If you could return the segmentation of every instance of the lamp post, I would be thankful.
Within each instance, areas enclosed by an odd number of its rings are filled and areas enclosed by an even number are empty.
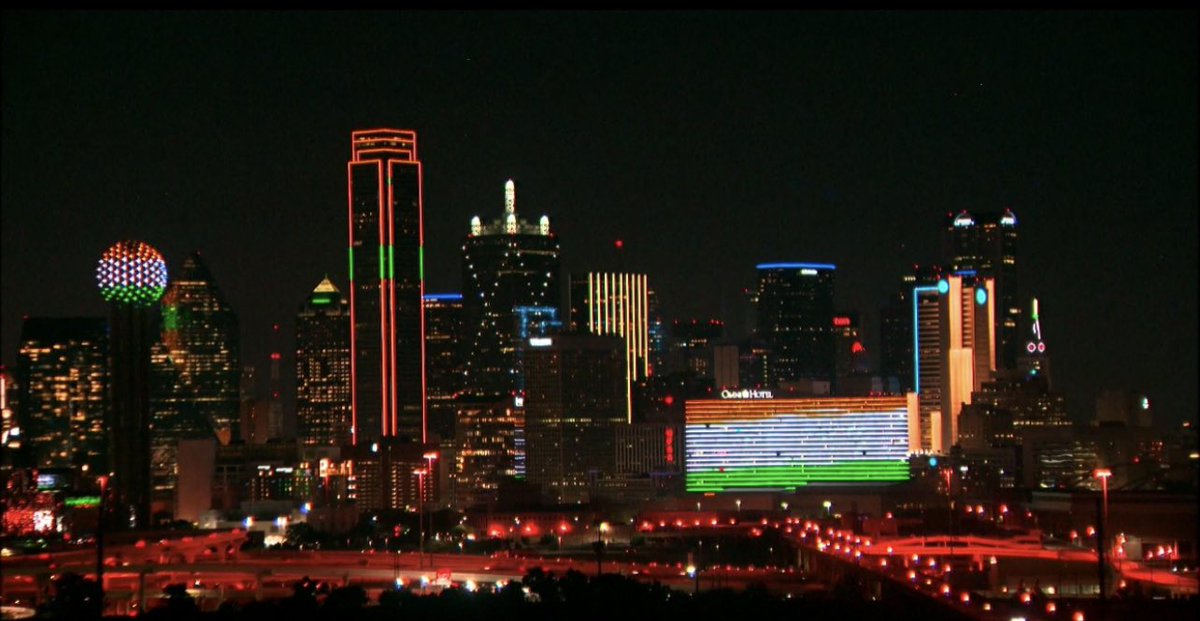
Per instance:
[[[418,563],[418,568],[423,568],[423,557],[424,525],[423,510],[424,502],[424,477],[426,473],[426,469],[416,469],[412,472],[419,477],[418,520],[419,518],[419,540]]]
[[[100,607],[103,612],[104,588],[103,573],[104,569],[103,534],[106,507],[105,500],[108,476],[102,475],[97,478],[99,484],[100,490],[98,509],[98,517],[96,535],[96,564],[97,584],[100,594]]]
[[[597,529],[597,540],[595,545],[597,556],[597,577],[601,576],[602,566],[602,554],[605,543],[602,538],[602,534],[608,532],[609,528],[609,524],[606,522],[600,522]]]
[[[1099,512],[1098,527],[1096,531],[1099,592],[1099,597],[1102,601],[1105,597],[1106,576],[1105,559],[1106,549],[1105,533],[1108,510],[1107,480],[1113,475],[1109,468],[1096,468],[1093,473],[1093,477],[1101,480],[1102,492],[1102,505]]]
[[[826,511],[827,518],[831,516],[831,509],[832,503],[830,500],[826,500],[821,504]]]
[[[436,452],[425,452],[422,457],[426,462],[426,468],[413,471],[419,476],[419,497],[418,502],[419,524],[419,568],[423,568],[424,521],[425,491],[424,480],[424,476],[432,473],[433,461],[437,459],[438,455]]]

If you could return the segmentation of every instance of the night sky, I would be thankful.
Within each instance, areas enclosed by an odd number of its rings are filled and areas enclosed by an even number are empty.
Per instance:
[[[758,261],[835,262],[838,304],[862,313],[867,348],[878,351],[878,311],[908,265],[939,260],[942,219],[947,211],[1013,209],[1020,222],[1019,270],[1024,292],[1039,297],[1056,387],[1066,392],[1073,418],[1091,418],[1095,393],[1105,387],[1145,390],[1160,420],[1177,422],[1197,417],[1197,34],[1195,13],[711,13],[39,14],[3,13],[2,288],[0,360],[15,364],[22,315],[104,315],[93,272],[103,250],[121,238],[143,239],[164,252],[173,271],[188,251],[199,248],[242,324],[243,363],[265,363],[270,324],[290,335],[297,307],[325,273],[346,288],[346,168],[351,130],[374,127],[415,129],[424,168],[427,291],[459,291],[461,243],[471,216],[498,217],[506,178],[517,180],[518,212],[532,219],[547,213],[560,236],[567,270],[613,267],[646,271],[668,317],[720,317],[736,325]]]

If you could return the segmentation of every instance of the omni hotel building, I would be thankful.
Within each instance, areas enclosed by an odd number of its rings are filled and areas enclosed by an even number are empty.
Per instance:
[[[915,441],[919,443],[916,393],[900,396],[791,398],[775,399],[770,391],[726,390],[719,399],[688,400],[685,410],[686,491],[703,493],[739,490],[792,491],[811,484],[894,483],[909,479],[908,458]]]

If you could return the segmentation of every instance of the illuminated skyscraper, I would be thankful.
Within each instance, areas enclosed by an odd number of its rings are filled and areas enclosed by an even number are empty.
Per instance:
[[[426,322],[426,336],[427,396],[429,416],[429,431],[444,440],[453,438],[455,430],[455,398],[464,388],[462,345],[462,321],[463,295],[455,293],[425,294],[424,299]]]
[[[18,373],[21,409],[16,424],[36,467],[80,467],[85,465],[93,472],[102,472],[108,467],[104,426],[109,404],[108,330],[103,318],[50,318],[30,317],[23,320],[18,361]]]
[[[649,332],[647,276],[642,274],[589,272],[582,274],[572,274],[570,284],[570,326],[572,331],[582,331],[594,334],[619,336],[625,342],[625,374],[626,402],[631,408],[633,384],[649,376]],[[632,423],[632,408],[627,413],[627,422]]]
[[[423,242],[422,167],[418,158],[416,133],[408,130],[377,129],[352,132],[351,159],[348,164],[352,407],[353,441],[359,444],[390,436],[424,443],[426,433],[424,383]]]
[[[770,349],[770,385],[780,387],[803,379],[831,383],[835,377],[834,300],[834,265],[813,263],[768,263],[757,265],[759,279],[756,300],[757,327],[756,334]]]
[[[1017,270],[1017,220],[1012,211],[971,214],[965,210],[956,215],[947,214],[944,225],[943,248],[946,262],[951,270],[956,272],[971,271],[982,277],[989,277],[995,280],[997,314],[995,320],[999,369],[1014,369],[1025,342],[1020,333],[1019,327],[1022,310],[1019,301]]]
[[[505,185],[504,216],[487,225],[477,216],[471,220],[469,233],[463,244],[463,290],[464,337],[470,345],[466,362],[466,385],[468,390],[478,394],[512,395],[521,384],[514,333],[517,307],[550,307],[556,309],[560,306],[560,256],[558,236],[551,231],[549,218],[543,215],[536,225],[518,218],[516,211],[516,185],[510,179]]]
[[[105,423],[112,499],[111,510],[106,517],[115,528],[145,528],[151,524],[151,432],[152,426],[150,382],[151,347],[155,339],[152,333],[159,302],[167,286],[167,270],[162,255],[148,244],[136,241],[121,241],[109,248],[102,256],[97,269],[97,277],[101,295],[110,305],[109,346],[111,382],[109,415]]]
[[[335,285],[326,277],[315,288],[300,307],[296,321],[296,404],[299,442],[308,445],[341,446],[350,444],[352,439],[351,423],[350,326],[349,305]]]
[[[195,411],[208,420],[221,442],[225,444],[239,436],[239,386],[240,370],[238,321],[198,252],[193,252],[186,257],[162,299],[162,340],[183,384],[189,387],[187,398],[192,400]]]
[[[919,415],[910,431],[913,449],[945,454],[958,440],[958,417],[963,405],[972,403],[972,393],[981,389],[983,382],[991,380],[996,370],[995,329],[993,320],[995,313],[994,282],[990,278],[950,275],[939,279],[936,285],[916,286],[913,290],[914,352],[914,385],[918,394]]]

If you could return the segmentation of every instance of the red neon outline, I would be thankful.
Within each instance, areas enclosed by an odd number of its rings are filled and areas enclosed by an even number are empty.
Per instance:
[[[354,279],[349,280],[351,331],[351,358],[350,362],[351,382],[351,445],[357,445],[357,394],[358,390],[357,379],[356,358],[357,354],[355,325],[356,321],[355,303],[356,293]],[[353,189],[353,178],[352,174],[354,161],[347,163],[348,193],[349,250],[350,259],[353,260],[354,234]],[[349,274],[353,275],[353,266],[351,265]]]
[[[426,322],[424,305],[425,285],[424,281],[423,264],[419,269],[419,321],[420,331],[419,335],[420,351],[421,385],[421,433],[422,443],[427,443],[427,380],[426,357]],[[414,131],[413,136],[413,153],[418,175],[418,260],[423,263],[423,249],[424,245],[423,230],[423,170],[421,162],[415,159],[416,153],[416,136]]]
[[[381,376],[381,437],[388,437],[388,373],[388,352],[390,343],[388,342],[387,299],[385,293],[385,279],[381,276],[379,290],[380,301]],[[382,250],[384,243],[384,216],[383,165],[383,161],[375,160],[377,171],[377,194],[379,206],[379,243]],[[385,265],[381,264],[379,268],[382,276]],[[380,257],[382,261],[386,257]]]
[[[394,232],[395,224],[394,215],[393,164],[396,160],[388,159],[386,163],[387,171],[387,197],[388,219],[387,223],[388,245],[387,262],[388,260],[387,285],[390,300],[388,312],[390,317],[389,327],[390,331],[389,349],[390,355],[390,410],[386,427],[390,426],[391,435],[396,435],[398,424],[398,398],[396,364],[396,345],[395,328],[396,320],[395,297],[394,256]]]

